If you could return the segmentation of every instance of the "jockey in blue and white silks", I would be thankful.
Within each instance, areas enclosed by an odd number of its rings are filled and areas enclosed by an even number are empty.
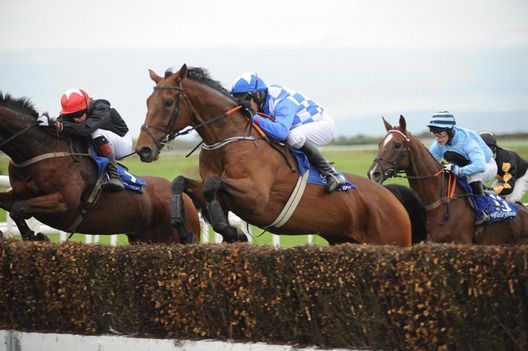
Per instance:
[[[332,118],[314,101],[299,93],[287,88],[276,85],[267,86],[261,78],[255,73],[244,73],[234,81],[231,94],[243,104],[249,112],[253,121],[269,136],[279,141],[284,142],[291,147],[302,151],[308,156],[310,163],[316,167],[327,180],[327,191],[332,192],[347,182],[329,163],[320,152],[317,147],[330,143],[335,134],[335,124]],[[257,112],[262,112],[272,118],[267,118]]]
[[[473,191],[474,195],[479,196],[483,195],[483,183],[492,180],[497,173],[497,165],[493,157],[493,152],[486,144],[482,138],[474,131],[456,126],[456,122],[454,116],[450,113],[446,111],[442,111],[433,115],[428,125],[434,140],[429,149],[433,156],[439,161],[443,158],[450,163],[444,167],[457,176],[466,177]],[[482,224],[485,219],[477,218],[476,225]]]

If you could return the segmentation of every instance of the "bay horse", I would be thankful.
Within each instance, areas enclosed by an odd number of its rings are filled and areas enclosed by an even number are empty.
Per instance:
[[[9,172],[11,190],[0,194],[0,207],[9,212],[24,240],[48,240],[42,233],[35,234],[28,226],[25,220],[33,216],[41,222],[62,231],[90,234],[127,234],[130,243],[166,243],[191,241],[200,234],[200,225],[197,210],[189,197],[183,199],[187,221],[175,227],[170,223],[170,198],[171,194],[170,181],[160,177],[145,176],[146,185],[142,194],[128,190],[113,192],[102,191],[97,201],[85,201],[91,196],[96,199],[94,189],[98,178],[96,164],[88,153],[89,142],[84,138],[78,138],[59,135],[53,126],[39,126],[38,113],[27,98],[14,99],[9,95],[0,93],[0,149],[10,157]]]
[[[203,68],[189,68],[184,64],[177,73],[167,71],[164,78],[149,70],[150,77],[156,84],[153,92],[147,99],[147,115],[137,142],[136,151],[143,162],[151,162],[157,159],[164,143],[192,129],[198,133],[203,143],[199,158],[199,170],[202,181],[194,180],[180,176],[175,178],[172,184],[173,198],[172,208],[173,222],[181,221],[179,196],[184,192],[191,196],[215,230],[223,236],[224,242],[243,241],[248,240],[241,231],[229,224],[226,214],[231,211],[247,222],[277,234],[319,234],[332,245],[345,242],[407,246],[411,245],[411,222],[405,208],[389,190],[365,178],[349,174],[349,179],[357,186],[356,190],[326,194],[324,186],[307,184],[297,206],[289,216],[283,217],[281,224],[277,219],[294,191],[299,175],[293,156],[267,140],[241,111],[240,107],[219,82],[213,80]]]
[[[525,207],[519,205],[519,211],[516,217],[499,222],[489,223],[478,227],[474,227],[474,212],[462,188],[458,185],[453,176],[442,171],[442,165],[436,160],[423,143],[408,131],[405,118],[400,115],[399,126],[392,127],[383,117],[384,124],[387,134],[380,142],[377,156],[368,171],[368,177],[381,184],[388,178],[395,176],[400,172],[405,172],[411,187],[416,191],[423,201],[426,207],[429,239],[434,242],[470,244],[507,244],[528,243],[528,212]]]

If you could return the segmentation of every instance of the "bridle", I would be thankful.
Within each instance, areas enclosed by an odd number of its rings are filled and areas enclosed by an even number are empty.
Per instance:
[[[171,115],[169,122],[166,126],[162,126],[143,124],[141,130],[146,132],[156,146],[158,152],[168,143],[181,135],[185,135],[193,131],[213,123],[222,119],[241,109],[243,107],[239,105],[214,117],[203,120],[185,93],[181,80],[177,86],[161,86],[157,85],[153,88],[154,91],[163,90],[172,90],[177,92],[176,105]],[[174,132],[177,119],[179,117],[181,110],[181,103],[182,99],[191,113],[191,126],[178,132]],[[213,150],[234,141],[243,140],[257,140],[253,137],[245,136],[237,136],[222,140],[216,143],[209,145],[203,145],[202,147],[207,150]],[[166,135],[164,139],[159,142],[149,130],[150,129],[154,129]]]
[[[391,133],[399,135],[404,138],[404,145],[400,152],[398,157],[394,160],[389,160],[385,159],[378,155],[374,160],[379,166],[385,178],[396,177],[406,177],[401,175],[403,171],[398,169],[398,167],[404,158],[407,152],[410,158],[410,144],[411,140],[406,134],[396,129],[393,129],[388,131],[387,135]],[[382,166],[385,164],[391,165],[392,167],[386,169]]]
[[[188,129],[178,133],[174,133],[173,131],[176,124],[176,121],[180,113],[182,95],[188,107],[190,104],[186,95],[185,95],[183,86],[181,80],[178,86],[159,86],[157,84],[154,88],[154,91],[165,90],[173,90],[177,91],[176,106],[172,113],[168,124],[162,126],[143,124],[140,129],[145,132],[151,139],[155,144],[159,152],[163,147],[164,145],[173,140],[179,135],[187,134],[195,128]],[[155,137],[148,129],[153,129],[158,131],[164,134],[165,138],[160,141],[158,141]],[[191,114],[192,112],[194,116],[194,109],[191,109]]]

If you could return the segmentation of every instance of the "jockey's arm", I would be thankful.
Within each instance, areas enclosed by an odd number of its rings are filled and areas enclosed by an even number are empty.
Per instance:
[[[101,104],[96,105],[94,110],[90,112],[89,116],[84,122],[80,123],[75,122],[63,119],[62,120],[63,127],[65,131],[74,134],[82,136],[88,136],[96,130],[102,127],[102,126],[111,122],[111,109],[109,104]]]
[[[291,101],[287,99],[284,99],[277,103],[273,112],[274,121],[263,117],[257,114],[253,115],[253,121],[266,132],[266,134],[279,141],[283,141],[287,138],[297,110],[297,106]]]
[[[467,154],[470,161],[468,165],[459,168],[459,176],[468,176],[486,171],[486,162],[484,153],[477,143],[469,139],[464,146],[464,150]]]

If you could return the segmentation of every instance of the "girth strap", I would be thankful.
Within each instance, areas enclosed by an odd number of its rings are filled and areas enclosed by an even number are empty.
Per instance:
[[[12,160],[10,160],[10,164],[18,168],[23,168],[46,159],[54,158],[58,157],[79,156],[90,156],[89,154],[85,153],[81,153],[61,152],[55,152],[51,153],[47,153],[39,155],[23,162],[19,163],[17,163]]]
[[[307,170],[302,177],[299,177],[295,187],[291,195],[283,209],[277,218],[269,225],[264,227],[265,229],[273,227],[274,228],[279,228],[285,224],[290,218],[293,214],[298,205],[303,194],[308,180],[309,174],[309,170]]]

